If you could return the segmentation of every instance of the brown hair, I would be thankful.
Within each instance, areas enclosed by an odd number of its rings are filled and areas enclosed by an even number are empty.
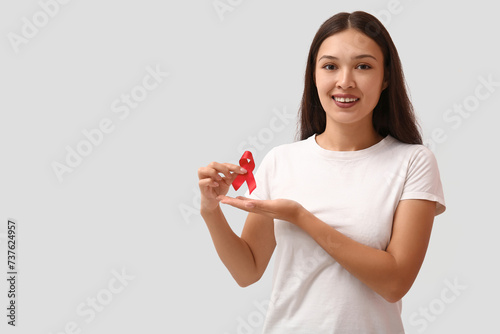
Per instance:
[[[387,30],[377,18],[363,11],[356,11],[352,13],[340,12],[323,23],[317,32],[311,44],[306,67],[304,91],[299,112],[299,128],[298,133],[300,140],[306,139],[312,135],[324,132],[326,127],[326,114],[320,102],[314,79],[314,74],[318,51],[323,41],[334,34],[350,28],[354,28],[368,36],[378,44],[384,56],[384,79],[388,84],[387,88],[382,91],[379,101],[373,111],[372,121],[375,131],[384,137],[388,134],[402,142],[412,144],[422,144],[422,140],[412,104],[409,98],[400,59],[395,46]]]

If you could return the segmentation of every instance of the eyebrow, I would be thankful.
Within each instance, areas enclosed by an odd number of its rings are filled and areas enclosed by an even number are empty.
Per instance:
[[[350,58],[353,59],[370,58],[372,58],[377,61],[377,59],[373,56],[369,54],[361,54]],[[339,58],[337,57],[332,56],[328,55],[323,55],[322,57],[317,60],[319,61],[324,58],[334,60],[339,60]]]

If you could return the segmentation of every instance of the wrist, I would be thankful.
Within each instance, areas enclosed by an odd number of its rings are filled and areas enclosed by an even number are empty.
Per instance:
[[[203,217],[212,215],[216,213],[220,210],[220,206],[218,202],[216,204],[210,205],[203,205],[203,203],[201,204],[200,211],[201,216]]]
[[[299,227],[301,227],[307,219],[308,215],[310,215],[310,212],[301,205],[297,208],[297,209],[294,219],[293,224]]]

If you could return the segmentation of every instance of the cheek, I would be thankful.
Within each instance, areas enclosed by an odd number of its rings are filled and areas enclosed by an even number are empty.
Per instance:
[[[332,79],[325,76],[320,75],[316,77],[316,86],[319,93],[324,93],[327,91],[331,90],[332,84]]]
[[[358,83],[358,88],[364,92],[365,97],[377,97],[379,96],[382,88],[382,82],[377,79],[379,78],[373,79],[375,78],[364,78],[363,80],[359,80]]]

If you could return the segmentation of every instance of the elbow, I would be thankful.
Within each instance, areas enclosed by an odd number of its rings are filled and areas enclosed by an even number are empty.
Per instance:
[[[249,286],[253,284],[255,282],[250,282],[249,280],[248,282],[242,281],[237,281],[238,286],[242,288],[248,287]]]
[[[263,275],[264,271],[265,270],[260,270],[255,266],[254,266],[250,268],[245,268],[245,270],[241,270],[237,272],[231,272],[231,274],[238,285],[243,288],[251,285],[259,281]]]
[[[237,285],[243,288],[247,287],[255,283],[258,280],[236,280]]]
[[[409,289],[409,287],[404,284],[392,283],[381,295],[387,302],[391,303],[395,303],[399,301],[405,296]]]
[[[383,296],[382,296],[387,302],[391,303],[395,303],[399,301],[403,298],[404,294],[399,294],[393,293],[395,294],[387,294]]]
[[[260,278],[261,277],[252,277],[248,276],[246,277],[240,277],[238,278],[234,277],[236,282],[238,285],[239,286],[243,288],[247,287],[257,282]]]

